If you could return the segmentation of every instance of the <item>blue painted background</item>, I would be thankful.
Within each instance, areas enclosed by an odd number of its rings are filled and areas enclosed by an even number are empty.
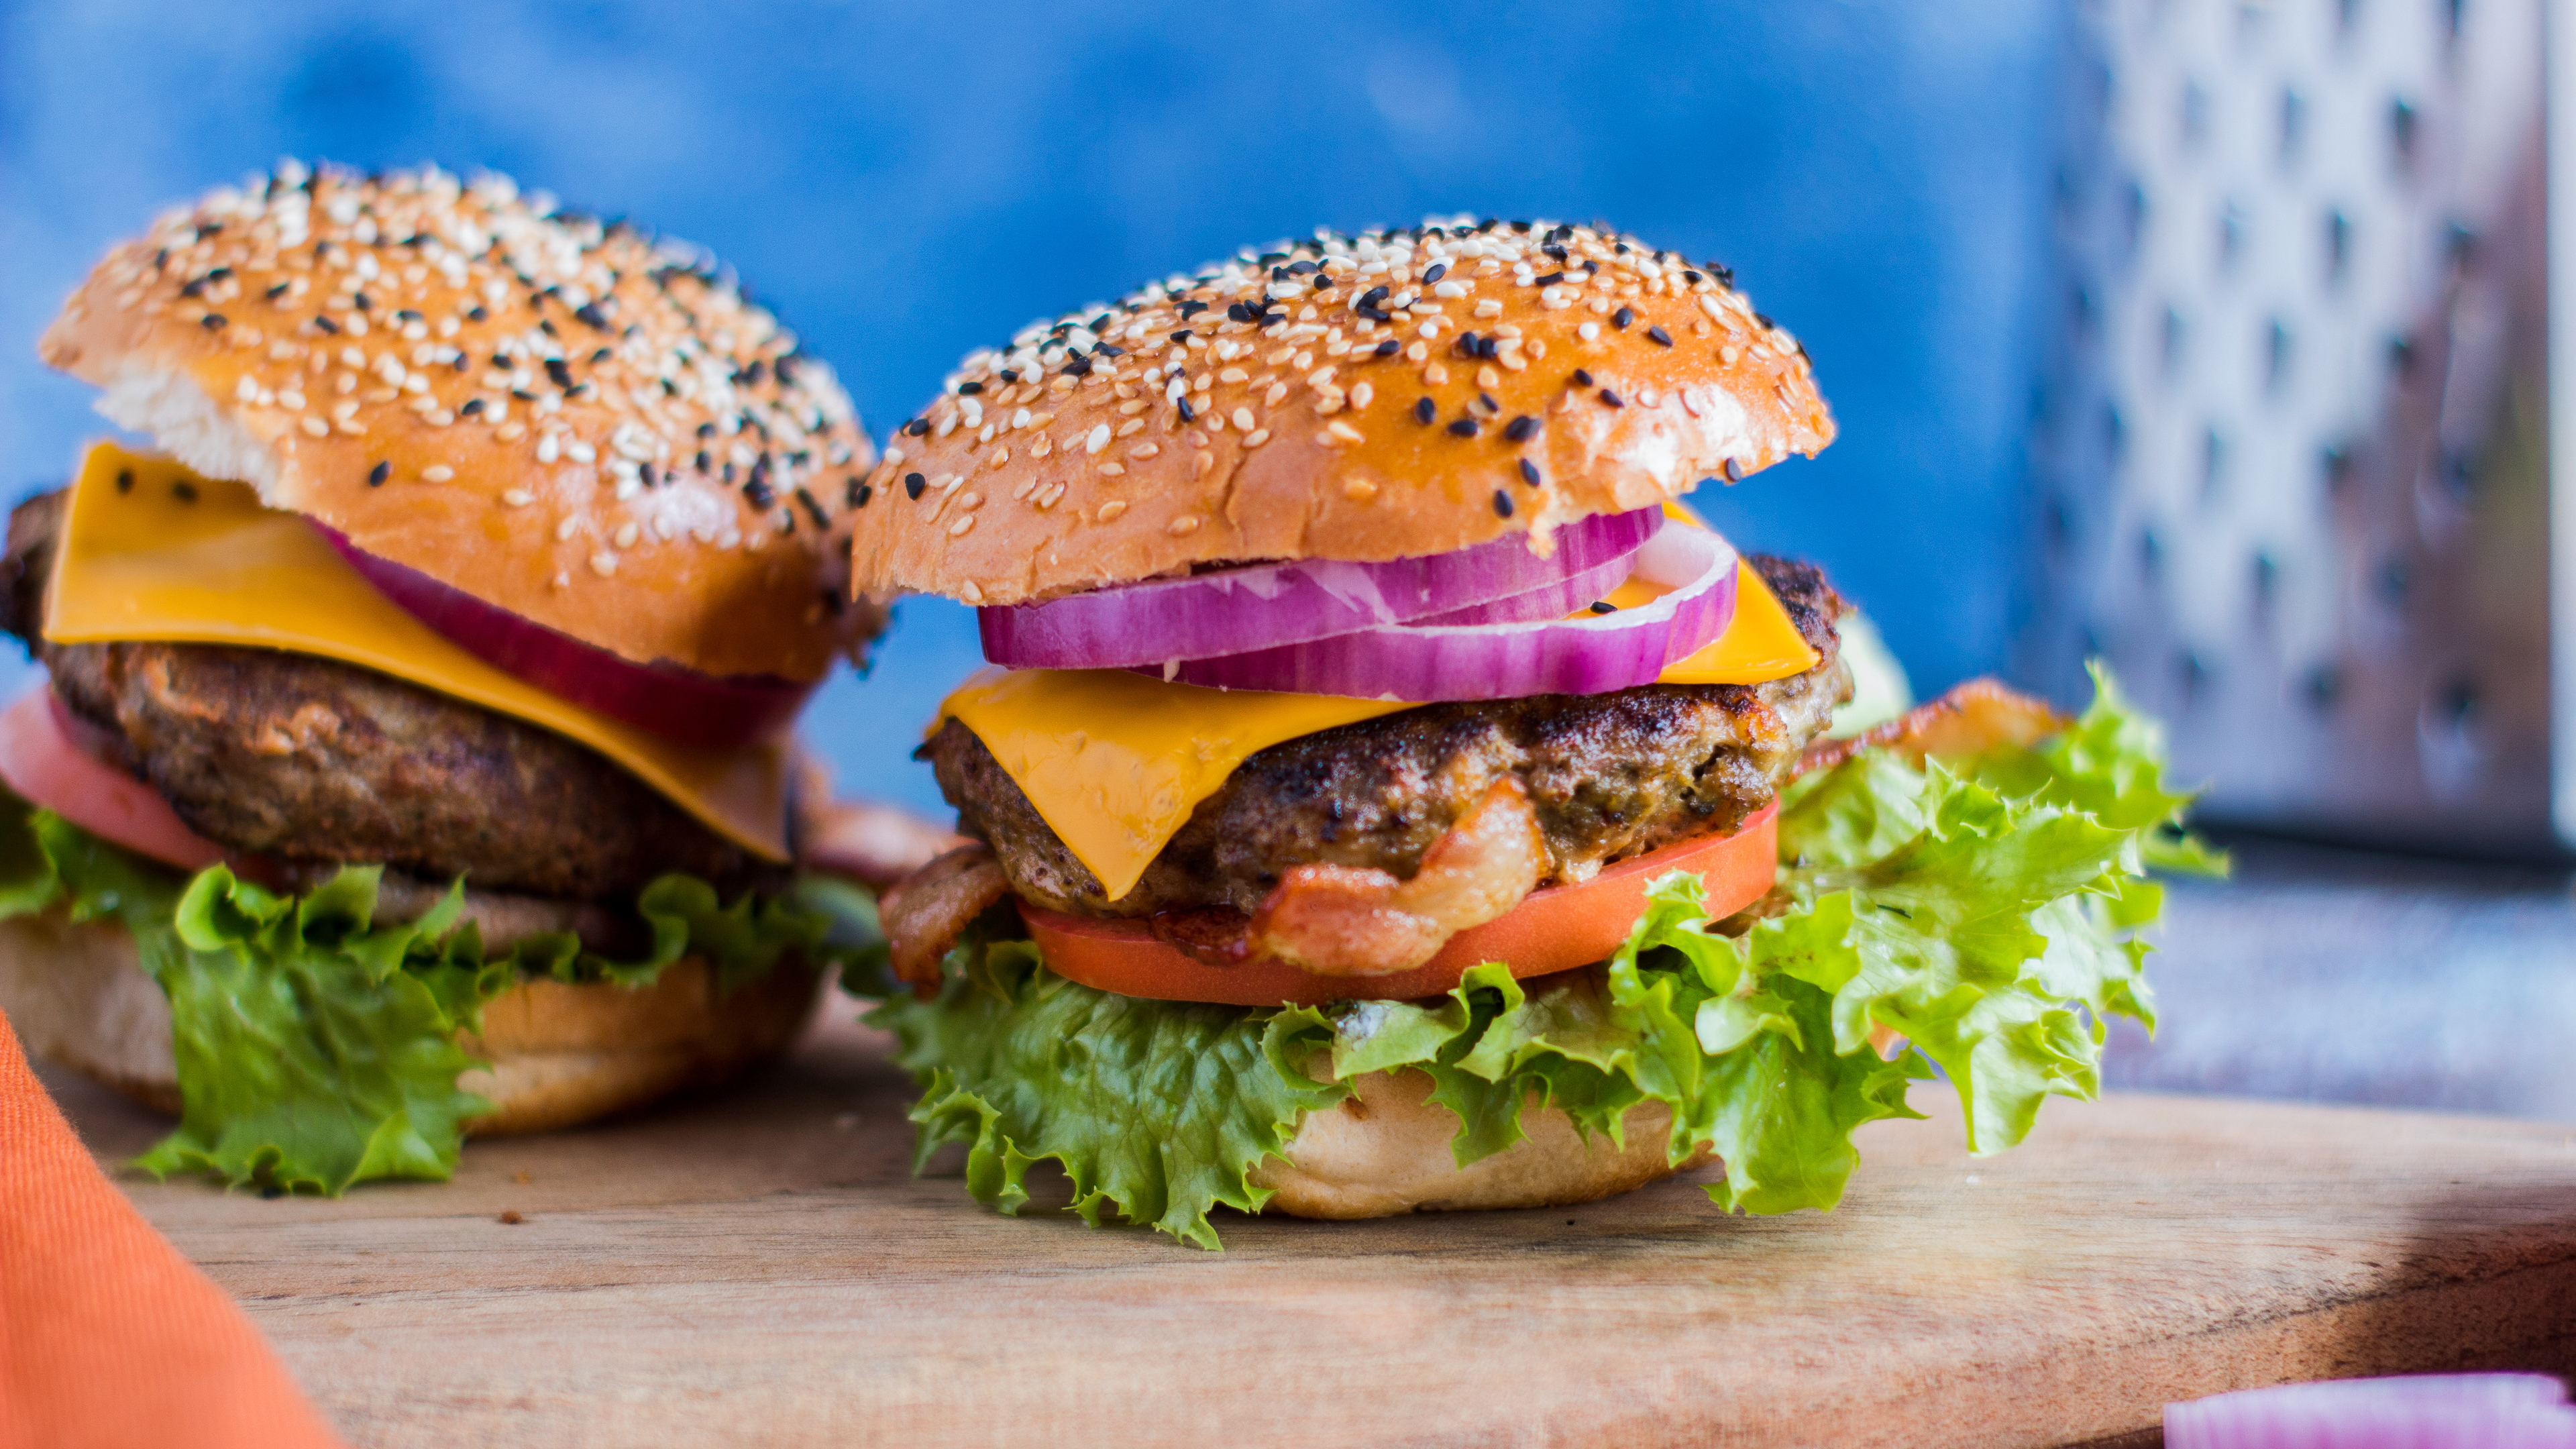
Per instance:
[[[1024,323],[1251,243],[1314,227],[1413,222],[1432,210],[1611,220],[1665,246],[1730,261],[1759,304],[1807,341],[1845,433],[1833,450],[1699,499],[1741,545],[1808,554],[1874,611],[1922,686],[2002,666],[2016,569],[2028,282],[2039,264],[2042,109],[2055,10],[2046,0],[1717,0],[1697,5],[985,4],[622,5],[274,3],[238,6],[147,0],[0,0],[0,435],[14,492],[57,478],[96,421],[83,388],[38,366],[32,340],[94,257],[165,204],[289,154],[362,164],[482,165],[714,247],[840,372],[879,433],[920,404],[955,357]],[[908,603],[872,680],[836,682],[812,723],[849,786],[931,805],[936,790],[905,754],[940,691],[976,660],[971,620],[950,605]]]

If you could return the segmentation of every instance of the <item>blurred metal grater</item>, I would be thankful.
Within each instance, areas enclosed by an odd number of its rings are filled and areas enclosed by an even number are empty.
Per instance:
[[[2035,543],[2016,667],[2025,680],[2062,699],[2081,699],[2083,661],[2098,656],[2171,725],[2180,777],[2210,781],[2205,818],[2357,843],[2495,854],[2564,854],[2576,845],[2576,425],[2551,431],[2550,415],[2576,419],[2576,279],[2576,247],[2576,116],[2544,117],[2544,69],[2576,82],[2576,16],[2563,0],[2081,0],[2070,7],[2055,143],[2054,286],[2028,456]]]

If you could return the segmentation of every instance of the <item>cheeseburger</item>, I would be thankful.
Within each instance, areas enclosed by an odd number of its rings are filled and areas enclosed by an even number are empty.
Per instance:
[[[1463,221],[1282,244],[1041,324],[967,360],[928,409],[904,425],[856,497],[854,575],[863,597],[934,592],[977,606],[989,669],[949,697],[922,750],[970,840],[894,888],[882,913],[900,993],[877,1013],[921,1083],[919,1148],[966,1143],[970,1190],[1007,1210],[1026,1200],[1029,1165],[1057,1161],[1088,1220],[1114,1215],[1213,1246],[1212,1208],[1331,1217],[1582,1202],[1702,1165],[1719,1204],[1763,1213],[1836,1202],[1861,1122],[1907,1113],[1906,1083],[1941,1069],[1960,1089],[1979,1151],[2018,1141],[2043,1095],[2091,1093],[2104,1017],[2149,1014],[2133,932],[2153,910],[2148,862],[2192,863],[2148,727],[2106,696],[2078,720],[1984,682],[1854,737],[1844,600],[1810,564],[1736,550],[1675,501],[1707,477],[1735,481],[1834,438],[1806,351],[1735,289],[1730,272],[1594,226]]]
[[[40,341],[45,361],[100,388],[99,411],[150,445],[95,444],[68,487],[21,504],[9,522],[0,615],[50,677],[0,718],[0,1005],[29,1045],[178,1115],[179,1128],[143,1161],[270,1189],[336,1191],[371,1177],[445,1177],[464,1131],[516,1132],[571,1124],[729,1074],[789,1040],[811,1007],[818,972],[854,944],[840,888],[798,873],[801,772],[787,735],[804,698],[883,618],[848,601],[846,517],[874,455],[832,373],[698,254],[486,177],[467,182],[432,169],[367,176],[293,166],[170,213],[99,263]]]

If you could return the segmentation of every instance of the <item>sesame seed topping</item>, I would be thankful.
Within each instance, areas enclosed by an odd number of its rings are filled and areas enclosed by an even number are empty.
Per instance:
[[[391,475],[391,465],[389,461],[378,461],[366,476],[369,487],[381,487]]]
[[[1450,434],[1463,438],[1473,438],[1479,433],[1478,424],[1471,418],[1462,417],[1453,421],[1447,425],[1447,430]]]
[[[1617,606],[1605,601],[1596,601],[1588,606],[1590,612],[1596,615],[1606,615],[1617,612]]]
[[[1518,463],[1519,470],[1524,481],[1531,487],[1544,487],[1544,479],[1539,469],[1533,461],[1527,458],[1521,458]]]
[[[1508,492],[1502,489],[1496,489],[1492,497],[1494,511],[1500,517],[1508,519],[1514,515],[1514,504]]]
[[[1504,436],[1510,441],[1516,443],[1525,442],[1539,430],[1539,423],[1536,418],[1528,415],[1515,416],[1505,427]]]
[[[1413,405],[1412,414],[1417,422],[1427,425],[1435,421],[1437,416],[1437,407],[1433,399],[1424,395]]]
[[[1616,392],[1607,387],[1599,388],[1598,395],[1601,402],[1613,408],[1621,408],[1625,406],[1624,402]]]

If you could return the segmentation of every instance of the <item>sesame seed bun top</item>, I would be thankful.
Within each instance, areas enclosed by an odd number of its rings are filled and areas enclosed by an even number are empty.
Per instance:
[[[510,611],[642,663],[665,660],[711,674],[817,679],[882,618],[846,604],[847,513],[875,454],[833,374],[702,256],[624,225],[570,214],[496,176],[465,182],[433,168],[367,177],[294,164],[174,210],[98,264],[40,340],[45,361],[107,390],[99,410],[209,474],[250,482],[269,506],[309,514],[358,545]]]
[[[879,596],[925,591],[998,606],[1170,574],[1203,563],[1314,557],[1366,561],[1442,553],[1518,531],[1544,550],[1553,527],[1588,515],[1652,506],[1716,475],[1731,480],[1831,442],[1835,430],[1801,346],[1751,307],[1728,273],[1590,226],[1461,221],[1281,244],[1022,331],[1009,347],[973,352],[928,409],[899,429],[853,511],[856,587]]]

